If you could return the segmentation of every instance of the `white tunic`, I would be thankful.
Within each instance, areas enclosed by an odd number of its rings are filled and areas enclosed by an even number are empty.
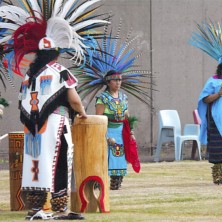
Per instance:
[[[21,104],[20,108],[23,116],[27,120],[23,123],[28,127],[29,122],[33,117],[31,114],[32,111],[37,112],[40,120],[47,115],[46,121],[44,121],[44,125],[36,131],[37,133],[33,136],[27,128],[25,127],[23,171],[22,182],[22,190],[45,190],[50,192],[54,192],[55,172],[56,166],[58,159],[58,154],[61,143],[60,138],[65,125],[67,130],[67,131],[64,135],[68,145],[67,157],[68,167],[68,188],[70,190],[72,170],[73,148],[71,133],[67,108],[60,104],[51,114],[46,114],[43,112],[49,112],[51,106],[56,105],[53,103],[62,104],[66,98],[60,98],[67,89],[68,88],[74,88],[77,84],[77,80],[66,68],[59,64],[54,62],[52,62],[45,67],[36,77],[35,84],[35,90],[33,91],[32,87],[27,87],[29,77],[27,74],[22,85],[21,100]],[[61,76],[60,72],[64,70],[68,71],[68,80],[60,82]]]

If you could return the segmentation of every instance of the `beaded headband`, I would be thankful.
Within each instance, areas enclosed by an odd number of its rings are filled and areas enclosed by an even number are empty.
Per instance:
[[[113,80],[122,80],[122,78],[121,74],[118,73],[114,73],[116,74],[110,75],[106,77],[105,78],[106,81]]]

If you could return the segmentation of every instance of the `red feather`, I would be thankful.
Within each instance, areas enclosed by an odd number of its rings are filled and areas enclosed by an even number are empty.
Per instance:
[[[44,36],[45,38],[46,32],[47,23],[44,19],[40,19],[35,17],[34,18],[35,21],[33,21],[33,17],[29,18],[31,20],[32,18],[32,21],[29,21],[25,24],[21,26],[15,31],[13,36],[14,40],[14,46],[15,56],[16,68],[20,73],[19,69],[19,65],[21,61],[25,54],[29,54],[28,53],[37,51],[39,42]]]

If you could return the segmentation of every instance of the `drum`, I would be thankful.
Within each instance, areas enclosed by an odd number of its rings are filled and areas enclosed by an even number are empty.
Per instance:
[[[108,120],[106,116],[98,115],[88,115],[88,119],[81,119],[77,117],[75,118],[74,123],[72,127],[72,132],[74,147],[74,163],[73,161],[75,180],[75,191],[71,191],[71,210],[78,212],[99,212],[104,213],[110,211],[109,200],[109,193],[108,170],[107,144],[106,137],[107,128]]]
[[[10,205],[11,211],[19,211],[24,209],[25,205],[22,198],[21,191],[22,168],[23,158],[24,138],[24,133],[19,131],[17,132],[11,132],[8,134],[9,144],[9,156],[10,184]]]
[[[9,142],[9,159],[10,181],[10,205],[11,211],[18,211],[30,209],[29,205],[27,203],[26,197],[27,191],[23,191],[21,190],[22,178],[23,156],[24,144],[24,133],[23,131],[19,131],[17,132],[11,132],[8,134]],[[44,210],[50,210],[51,206],[50,201],[51,195],[48,191],[47,195],[47,199],[46,202],[43,207]]]

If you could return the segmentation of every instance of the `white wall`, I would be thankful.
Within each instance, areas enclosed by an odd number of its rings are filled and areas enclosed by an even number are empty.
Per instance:
[[[217,62],[197,49],[187,43],[192,33],[195,29],[195,21],[199,23],[206,18],[210,18],[214,21],[221,21],[222,0],[126,0],[103,0],[104,5],[101,10],[108,11],[112,11],[114,15],[112,25],[114,32],[117,28],[119,23],[119,18],[123,19],[124,28],[122,34],[122,38],[126,37],[128,31],[132,26],[134,34],[138,34],[142,37],[141,46],[144,53],[140,60],[140,65],[145,69],[152,69],[155,78],[157,91],[153,92],[153,100],[155,109],[152,120],[150,109],[133,98],[130,97],[130,109],[131,113],[137,116],[140,121],[135,132],[140,148],[154,146],[156,145],[156,138],[158,127],[157,112],[161,109],[177,109],[181,118],[182,127],[186,123],[193,122],[192,114],[192,110],[196,108],[198,96],[205,82],[216,70]],[[1,85],[1,96],[6,98],[12,102],[9,108],[5,109],[4,117],[0,121],[0,134],[23,129],[19,120],[19,113],[17,107],[17,94],[9,85],[5,93]],[[89,114],[94,114],[94,103],[89,107]],[[18,90],[22,79],[16,78],[16,86]],[[150,21],[150,12],[152,13]],[[152,45],[152,53],[150,51]]]

